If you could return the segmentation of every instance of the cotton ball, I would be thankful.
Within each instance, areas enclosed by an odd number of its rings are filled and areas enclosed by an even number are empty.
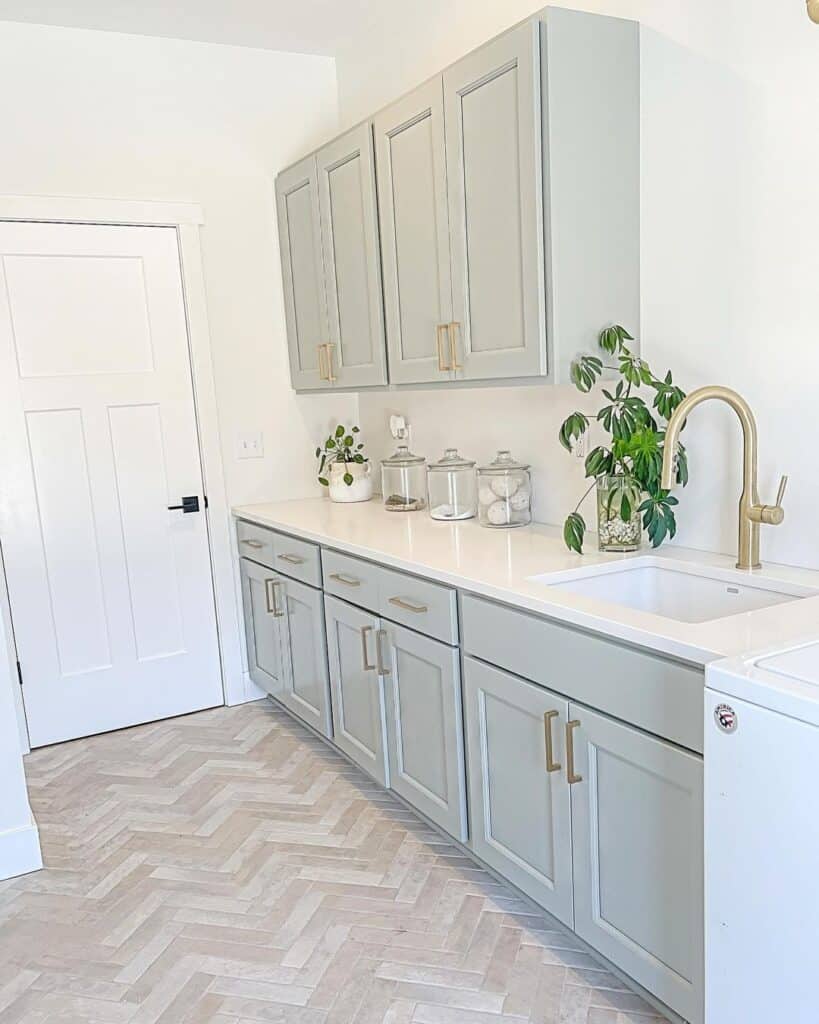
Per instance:
[[[497,476],[492,478],[490,485],[494,494],[501,498],[508,498],[518,490],[520,482],[512,476]]]
[[[509,500],[509,503],[514,511],[521,511],[528,510],[530,503],[530,495],[528,490],[522,489],[512,495]]]
[[[501,501],[496,501],[489,506],[486,513],[488,522],[492,525],[497,526],[507,525],[510,520],[509,509],[505,502]]]
[[[479,492],[479,501],[481,505],[486,506],[492,505],[497,500],[497,496],[489,486],[481,485]]]

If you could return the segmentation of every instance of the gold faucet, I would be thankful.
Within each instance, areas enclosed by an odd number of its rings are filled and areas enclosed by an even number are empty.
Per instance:
[[[759,527],[761,523],[779,526],[785,517],[782,503],[788,478],[782,475],[775,505],[760,505],[757,487],[758,469],[758,437],[756,421],[747,402],[734,390],[721,386],[705,386],[691,393],[677,407],[667,425],[664,447],[661,486],[665,490],[670,490],[674,483],[676,454],[681,430],[691,410],[702,402],[712,399],[723,401],[735,411],[741,422],[743,433],[743,488],[739,501],[738,534],[738,559],[736,566],[740,569],[757,569],[761,567],[759,556]]]

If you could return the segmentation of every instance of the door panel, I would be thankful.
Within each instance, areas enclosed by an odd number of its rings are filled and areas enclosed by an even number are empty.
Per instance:
[[[282,173],[276,180],[279,235],[292,385],[296,390],[330,387],[324,368],[320,365],[319,348],[330,340],[328,324],[315,156],[311,156]]]
[[[387,622],[379,638],[382,656],[388,659],[389,673],[386,680],[388,747],[392,788],[450,834],[464,842],[467,838],[466,803],[464,769],[463,730],[458,649]]]
[[[382,785],[389,786],[389,775],[386,762],[384,682],[377,671],[375,642],[380,623],[378,618],[325,594],[325,609],[334,735],[334,743]]]
[[[206,516],[167,510],[185,495],[203,496],[177,238],[174,229],[64,224],[2,223],[0,227],[0,445],[5,481],[0,498],[0,519],[15,631],[25,683],[24,698],[33,747],[223,703]]]
[[[575,928],[579,935],[689,1021],[702,1020],[703,923],[703,794],[702,759],[631,727],[573,704],[569,714],[581,723],[575,735],[575,769],[583,779],[571,787],[575,892]]]
[[[452,244],[453,319],[458,325],[456,354],[463,368],[456,372],[457,379],[482,379],[534,375],[546,372],[543,222],[540,51],[538,24],[532,21],[509,32],[460,61],[444,73],[449,210]]]
[[[446,161],[442,81],[438,76],[378,115],[374,120],[387,335],[391,383],[416,383],[447,380],[452,377],[448,334],[444,328],[452,319],[449,228],[446,189]]]
[[[284,691],[287,673],[286,650],[286,639],[283,627],[282,578],[275,572],[244,558],[240,559],[249,674],[254,682],[272,696],[281,699]]]
[[[566,699],[470,658],[465,658],[464,691],[467,726],[471,846],[479,856],[566,924],[572,926],[571,812],[562,735],[569,711]],[[553,740],[553,761],[561,766],[553,771],[547,771],[546,728]],[[558,712],[547,721],[545,714]]]
[[[288,664],[286,683],[280,699],[295,714],[325,736],[332,737],[332,728],[323,599],[321,591],[282,576],[281,597],[285,613],[282,622],[282,630],[287,642]]]
[[[330,375],[339,387],[354,387],[386,384],[386,360],[372,134],[371,125],[367,122],[319,150],[317,157],[323,250],[329,321],[329,341],[333,347],[328,353]]]

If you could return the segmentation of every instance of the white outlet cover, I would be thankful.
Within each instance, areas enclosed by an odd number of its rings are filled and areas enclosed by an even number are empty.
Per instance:
[[[260,432],[240,435],[237,442],[237,459],[263,458],[264,454],[264,449],[263,434]]]

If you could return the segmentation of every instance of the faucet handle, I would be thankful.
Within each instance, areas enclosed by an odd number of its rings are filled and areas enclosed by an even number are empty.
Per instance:
[[[784,496],[788,482],[788,475],[782,475],[779,486],[775,505],[781,508],[782,506]]]
[[[753,521],[764,524],[773,525],[779,525],[783,522],[785,514],[782,505],[788,481],[788,475],[782,475],[780,482],[775,505],[753,505],[750,511],[750,516]]]

